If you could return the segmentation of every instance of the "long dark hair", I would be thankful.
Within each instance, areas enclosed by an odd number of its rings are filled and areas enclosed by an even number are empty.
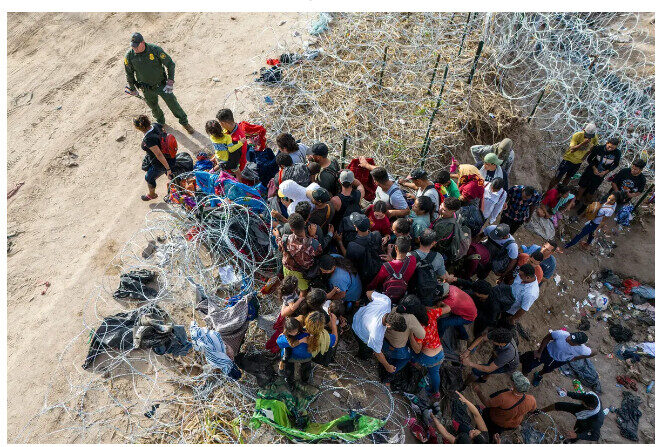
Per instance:
[[[408,295],[401,299],[397,308],[398,313],[406,314],[410,314],[414,315],[422,326],[428,326],[429,320],[427,311],[426,306],[424,306],[416,295]]]
[[[335,266],[340,268],[346,271],[351,274],[357,274],[358,272],[352,261],[344,257],[338,256],[333,258],[335,258]]]

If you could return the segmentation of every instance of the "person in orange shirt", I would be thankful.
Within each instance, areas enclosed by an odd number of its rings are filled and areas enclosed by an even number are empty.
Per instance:
[[[513,283],[515,277],[519,270],[519,267],[526,264],[530,264],[534,267],[535,275],[540,286],[543,279],[543,270],[540,264],[543,260],[543,255],[539,250],[531,254],[521,253],[518,255],[516,268],[504,278],[504,282],[509,285]]]
[[[492,394],[487,398],[483,394],[478,385],[474,385],[473,388],[481,402],[486,406],[482,414],[490,435],[497,435],[506,430],[511,430],[517,428],[521,423],[526,414],[537,409],[536,399],[531,395],[527,394],[531,385],[528,379],[521,372],[517,371],[511,375],[512,387]]]

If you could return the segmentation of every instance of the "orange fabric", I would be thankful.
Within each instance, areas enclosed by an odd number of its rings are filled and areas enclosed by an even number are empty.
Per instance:
[[[525,415],[529,412],[537,409],[536,401],[534,397],[527,394],[523,402],[510,410],[506,409],[513,407],[521,398],[521,396],[516,396],[509,390],[498,395],[491,399],[489,407],[489,414],[492,421],[499,426],[505,428],[515,428],[520,425]]]

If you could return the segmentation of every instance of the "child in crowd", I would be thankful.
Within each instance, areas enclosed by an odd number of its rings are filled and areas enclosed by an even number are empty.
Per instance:
[[[390,221],[386,214],[388,210],[388,206],[385,202],[379,201],[368,207],[366,214],[370,221],[370,231],[378,231],[383,236],[391,236],[392,229]]]
[[[439,192],[444,198],[451,197],[459,198],[460,194],[459,189],[456,183],[452,179],[449,170],[441,170],[436,174],[435,181],[435,185]]]
[[[418,196],[413,205],[409,218],[412,219],[412,231],[411,231],[414,241],[418,241],[419,237],[426,229],[430,227],[431,221],[430,217],[434,211],[435,205],[429,196]]]

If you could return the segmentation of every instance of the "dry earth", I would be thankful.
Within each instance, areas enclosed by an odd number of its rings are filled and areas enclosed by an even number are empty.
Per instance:
[[[8,441],[19,439],[25,422],[40,409],[48,386],[55,400],[69,392],[66,379],[51,381],[53,366],[69,341],[81,331],[82,310],[95,286],[105,274],[105,267],[131,235],[140,228],[151,206],[138,199],[145,192],[139,145],[141,137],[130,125],[132,115],[150,112],[142,102],[124,95],[123,59],[131,32],[140,30],[149,42],[160,44],[177,62],[175,93],[198,131],[237,87],[252,82],[254,71],[265,64],[266,57],[278,57],[278,41],[291,50],[294,29],[306,30],[307,16],[299,14],[192,14],[116,13],[108,14],[8,14],[8,190],[20,181],[26,183],[8,202],[8,233],[18,232],[8,257]],[[554,282],[549,284],[523,323],[533,339],[520,347],[530,349],[550,327],[573,326],[578,322],[562,315],[573,308],[571,297],[586,297],[588,287],[581,280],[590,272],[606,266],[622,274],[654,284],[654,219],[648,218],[644,229],[638,222],[629,233],[616,236],[615,258],[597,258],[576,250],[558,256],[558,274],[574,281],[560,297]],[[622,389],[615,387],[615,376],[626,371],[625,365],[600,353],[594,361],[602,377],[604,406],[619,406]],[[644,383],[637,394],[642,396],[641,441],[651,442],[654,431],[654,395],[645,395]],[[552,374],[534,393],[541,406],[557,400],[554,384],[567,387],[569,379]],[[193,152],[208,141],[202,133],[187,137],[165,106],[166,118],[182,146]],[[590,346],[611,351],[614,344],[602,322],[592,324]],[[607,417],[602,440],[609,442],[622,442],[613,414]],[[516,180],[541,186],[548,174],[527,169]],[[85,356],[86,345],[70,350],[64,361],[76,368]],[[46,433],[58,428],[58,419],[46,422],[36,431]],[[530,152],[519,157],[528,167],[541,166]],[[521,135],[523,148],[537,143],[535,134]],[[519,239],[526,243],[538,242],[536,237],[520,229]],[[564,431],[572,426],[572,417],[560,417]],[[493,379],[483,389],[494,391],[499,384]],[[42,441],[67,440],[66,433]],[[243,119],[257,104],[248,104]],[[52,284],[43,296],[45,280]]]

